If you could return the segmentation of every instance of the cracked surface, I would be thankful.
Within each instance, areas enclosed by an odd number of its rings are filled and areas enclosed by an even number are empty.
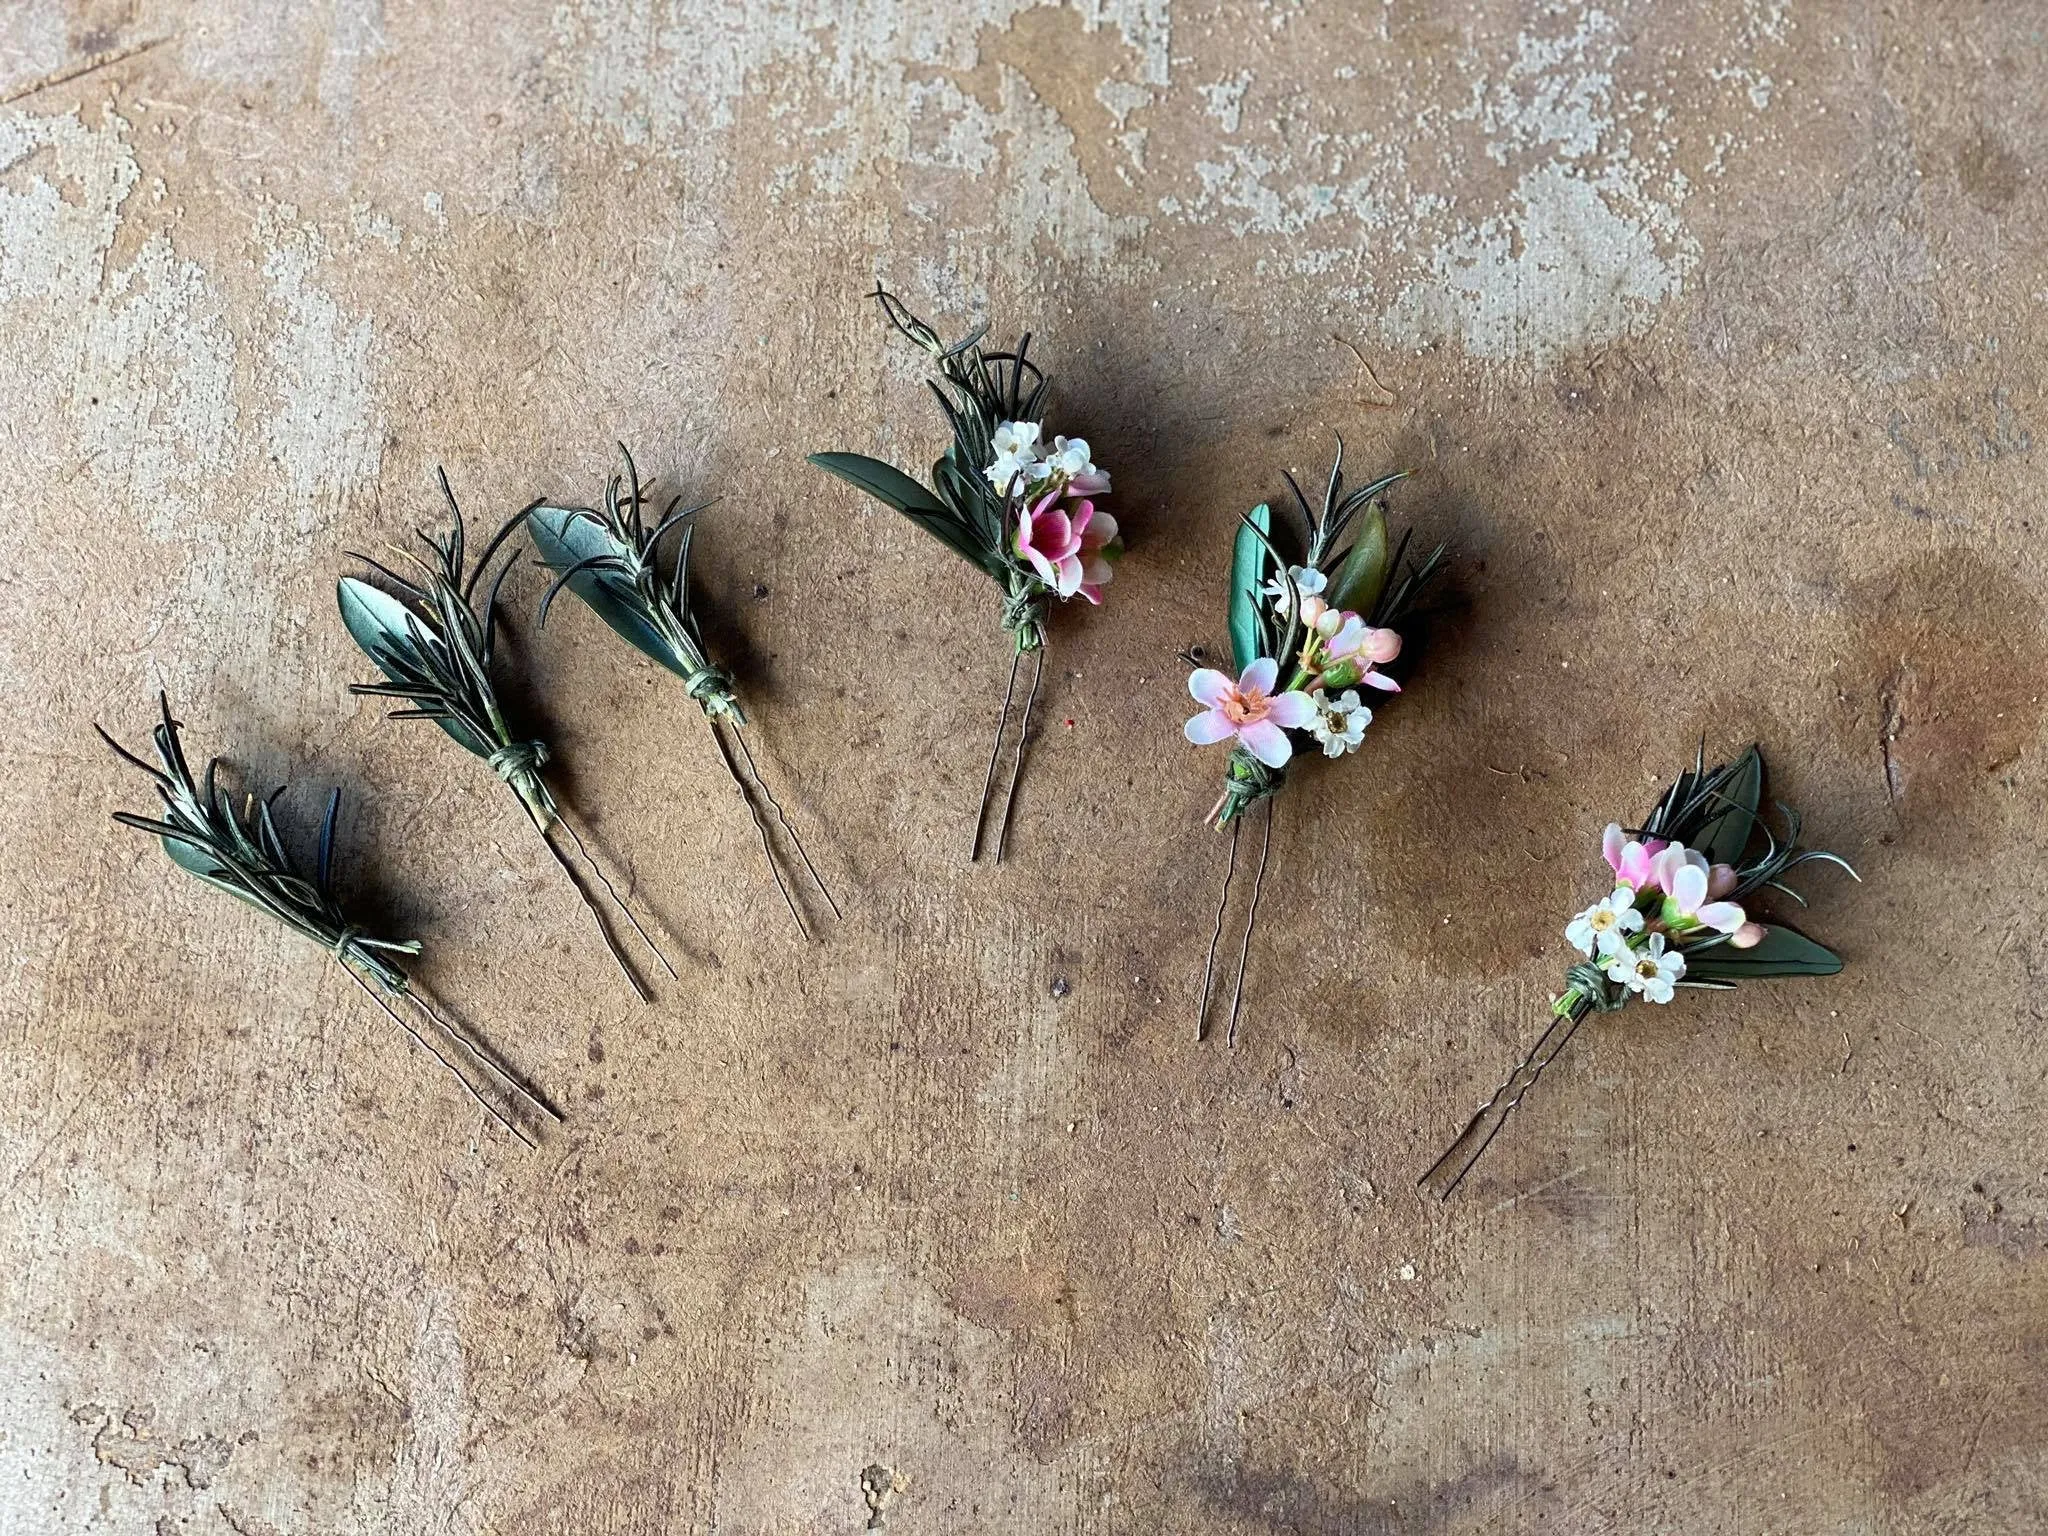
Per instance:
[[[25,0],[0,20],[0,461],[13,496],[0,623],[0,887],[9,1077],[0,1130],[0,1533],[896,1532],[1959,1531],[2028,1529],[2048,1494],[2048,1132],[2042,1131],[2043,621],[2044,53],[2026,8],[1973,6],[1201,4],[1188,0],[564,0],[499,7]],[[538,494],[594,497],[616,437],[676,491],[719,498],[696,543],[715,646],[738,673],[757,755],[847,912],[799,946],[694,706],[577,610],[532,629],[537,580],[514,580],[516,699],[557,747],[565,792],[677,939],[684,980],[638,1008],[506,793],[446,743],[346,696],[363,669],[331,611],[343,559],[435,516],[434,465],[486,525]],[[1183,646],[1221,647],[1224,562],[1236,512],[1323,466],[1336,431],[1359,469],[1412,467],[1396,511],[1454,544],[1456,597],[1357,760],[1299,771],[1282,799],[1236,1053],[1190,1035],[1225,845],[1200,827],[1221,762],[1183,746]],[[1537,1032],[1610,817],[1635,815],[1698,737],[1767,746],[1778,790],[1867,880],[1809,879],[1809,925],[1851,969],[1587,1026],[1449,1208],[1416,1199],[1411,1182]],[[929,461],[939,420],[863,294],[880,277],[953,333],[987,312],[1055,372],[1057,427],[1089,436],[1132,547],[1100,612],[1061,612],[1005,865],[962,861],[1006,660],[990,593],[917,532],[801,464],[813,448]],[[141,740],[160,684],[191,728],[312,827],[326,785],[343,785],[350,894],[429,949],[420,974],[568,1112],[538,1154],[508,1143],[317,954],[177,873],[105,816],[144,792],[87,730]]]

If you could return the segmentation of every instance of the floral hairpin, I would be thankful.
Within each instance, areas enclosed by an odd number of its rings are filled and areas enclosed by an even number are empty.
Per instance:
[[[1232,744],[1223,789],[1206,821],[1231,828],[1230,856],[1205,965],[1196,1021],[1196,1038],[1203,1038],[1214,963],[1235,870],[1243,814],[1256,803],[1268,802],[1262,844],[1238,963],[1226,1037],[1234,1048],[1248,954],[1270,845],[1271,803],[1297,750],[1312,743],[1329,759],[1357,750],[1373,715],[1358,688],[1397,694],[1400,685],[1382,668],[1403,654],[1401,625],[1442,562],[1444,545],[1419,561],[1406,561],[1409,531],[1390,552],[1385,496],[1405,475],[1400,472],[1348,491],[1343,487],[1341,438],[1319,513],[1290,474],[1286,478],[1301,512],[1302,529],[1275,534],[1271,509],[1263,503],[1242,516],[1234,545],[1229,605],[1229,630],[1236,677],[1202,666],[1189,677],[1189,691],[1204,710],[1186,722],[1184,734],[1194,745]],[[1284,539],[1299,552],[1294,564],[1275,540]]]
[[[350,684],[351,693],[408,700],[411,707],[391,711],[390,719],[432,719],[464,749],[485,762],[512,791],[591,914],[610,953],[644,1003],[653,998],[620,947],[595,900],[552,837],[561,827],[610,900],[673,979],[677,972],[618,893],[578,833],[542,773],[550,754],[545,743],[513,732],[489,674],[497,630],[497,595],[516,560],[507,557],[480,610],[474,604],[477,585],[510,536],[528,522],[523,509],[493,535],[467,578],[464,520],[443,472],[438,479],[452,519],[445,537],[417,532],[434,557],[430,563],[404,549],[397,552],[423,572],[423,581],[410,581],[367,556],[354,555],[396,587],[398,597],[353,576],[340,579],[337,594],[342,620],[357,644],[385,674],[386,682]]]
[[[1087,440],[1057,436],[1046,444],[1041,420],[1049,380],[1027,358],[1028,332],[1013,353],[983,351],[986,324],[952,346],[879,286],[875,293],[891,325],[934,358],[940,377],[929,382],[949,420],[954,440],[933,469],[929,488],[884,462],[854,453],[812,453],[809,461],[904,514],[993,580],[1003,595],[1001,622],[1013,642],[1013,658],[970,846],[970,860],[979,859],[987,810],[1023,655],[1033,654],[1034,670],[1018,733],[1016,752],[994,839],[994,860],[1000,862],[1042,672],[1049,600],[1075,597],[1097,605],[1122,547],[1115,519],[1093,501],[1110,491],[1110,477],[1092,462]]]
[[[1812,860],[1832,863],[1861,879],[1837,854],[1800,847],[1801,817],[1780,802],[1782,837],[1760,815],[1765,766],[1755,745],[1732,764],[1706,769],[1703,744],[1693,768],[1672,782],[1638,830],[1608,825],[1601,850],[1614,882],[1611,893],[1570,920],[1563,933],[1582,958],[1569,967],[1548,1027],[1524,1059],[1479,1110],[1420,1183],[1439,1182],[1445,1199],[1470,1172],[1519,1103],[1591,1013],[1616,1013],[1636,1001],[1668,1005],[1679,988],[1730,990],[1739,983],[1771,977],[1834,974],[1843,967],[1838,955],[1783,925],[1762,923],[1751,915],[1750,898],[1772,888],[1805,905],[1782,877]]]
[[[710,659],[688,593],[688,562],[696,515],[707,503],[681,510],[681,497],[674,498],[651,529],[641,515],[646,500],[631,456],[621,443],[622,471],[608,478],[603,511],[538,503],[528,509],[529,532],[543,564],[556,575],[539,608],[542,626],[556,597],[567,588],[624,640],[682,679],[687,695],[700,705],[722,760],[753,821],[774,880],[800,932],[809,937],[804,918],[784,878],[765,821],[747,782],[765,799],[806,873],[837,919],[841,914],[778,800],[762,780],[742,729],[747,723],[730,674]],[[657,547],[671,531],[677,531],[673,559],[664,568]],[[742,780],[732,748],[745,762],[748,779]]]
[[[98,735],[121,759],[149,776],[164,807],[161,818],[116,811],[115,821],[156,836],[168,857],[183,870],[243,901],[321,946],[371,1001],[456,1077],[473,1100],[521,1140],[534,1144],[521,1120],[535,1118],[559,1122],[562,1116],[496,1055],[435,1007],[399,962],[420,954],[418,940],[381,940],[351,921],[334,895],[330,877],[341,791],[331,793],[320,833],[317,864],[309,876],[286,849],[273,819],[272,807],[283,787],[261,800],[245,795],[241,809],[218,781],[218,759],[207,762],[202,787],[190,770],[166,696],[160,695],[161,721],[152,734],[160,767],[152,767],[95,725]],[[421,1025],[456,1049],[468,1064],[467,1071],[421,1032]],[[414,1009],[421,1023],[406,1017],[394,1004]]]

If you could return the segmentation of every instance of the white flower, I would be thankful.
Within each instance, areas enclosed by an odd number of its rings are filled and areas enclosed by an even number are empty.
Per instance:
[[[1097,472],[1090,456],[1090,446],[1085,439],[1055,436],[1053,451],[1047,458],[1049,469],[1064,474],[1070,480]]]
[[[1336,758],[1359,747],[1366,727],[1372,719],[1372,711],[1361,703],[1356,691],[1346,690],[1340,697],[1333,699],[1326,697],[1319,700],[1319,714],[1310,724],[1310,731],[1322,745],[1326,756]]]
[[[1565,930],[1565,937],[1585,955],[1592,956],[1597,952],[1603,957],[1611,956],[1626,947],[1625,935],[1642,929],[1644,917],[1634,906],[1635,892],[1627,886],[1618,886],[1609,896],[1576,916]]]
[[[1046,476],[1046,465],[1038,456],[1040,425],[1035,422],[1003,422],[994,431],[990,440],[996,456],[984,473],[996,491],[1007,494],[1015,487],[1022,491]]]
[[[1297,597],[1303,600],[1320,595],[1328,584],[1326,575],[1313,567],[1291,566],[1284,577],[1277,573],[1269,577],[1263,589],[1264,595],[1271,599],[1274,610],[1283,615],[1288,614]]]
[[[1626,985],[1630,991],[1643,995],[1650,1001],[1662,1004],[1669,1003],[1675,995],[1675,984],[1685,973],[1685,960],[1677,950],[1667,950],[1664,935],[1653,932],[1640,950],[1624,947],[1610,959],[1606,972],[1610,980]]]

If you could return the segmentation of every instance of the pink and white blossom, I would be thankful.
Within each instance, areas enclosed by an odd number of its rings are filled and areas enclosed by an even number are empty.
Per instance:
[[[1627,838],[1619,823],[1610,823],[1603,836],[1603,855],[1619,883],[1639,892],[1653,882],[1652,861],[1667,845],[1664,839],[1641,841]]]
[[[1310,694],[1297,690],[1275,693],[1279,665],[1271,658],[1260,658],[1251,663],[1236,681],[1214,668],[1197,669],[1190,678],[1189,692],[1206,710],[1186,722],[1183,734],[1196,746],[1234,740],[1267,767],[1282,768],[1291,758],[1293,749],[1285,731],[1308,728],[1319,716],[1319,708]]]

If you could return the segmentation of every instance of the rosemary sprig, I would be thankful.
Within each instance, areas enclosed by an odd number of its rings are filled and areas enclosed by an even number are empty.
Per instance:
[[[682,679],[687,695],[700,705],[723,764],[749,812],[773,878],[800,933],[809,938],[809,929],[781,869],[756,794],[765,801],[812,882],[837,919],[841,914],[780,803],[761,778],[742,728],[747,724],[731,674],[711,660],[689,596],[688,562],[697,516],[709,503],[684,508],[678,496],[650,526],[643,514],[647,499],[630,453],[620,444],[621,469],[608,478],[602,510],[537,502],[527,510],[529,532],[542,563],[555,577],[540,603],[539,620],[543,626],[556,598],[566,589],[582,600],[619,636]],[[662,560],[658,546],[673,532],[673,559]],[[745,762],[748,778],[741,778],[733,748]]]
[[[159,767],[126,750],[96,723],[94,729],[114,754],[150,777],[164,809],[160,818],[116,810],[113,820],[156,836],[172,861],[192,875],[250,905],[323,948],[378,1007],[457,1078],[472,1099],[522,1141],[534,1143],[521,1121],[528,1116],[559,1122],[562,1116],[495,1054],[437,1009],[399,963],[421,953],[419,941],[377,938],[351,920],[334,894],[331,878],[340,790],[331,793],[322,823],[316,867],[309,876],[285,847],[271,812],[283,786],[264,799],[245,795],[240,809],[218,779],[219,760],[208,760],[202,781],[194,780],[165,694],[159,697],[161,718],[152,735]],[[415,1008],[430,1030],[453,1045],[470,1064],[467,1072],[441,1050],[392,1004]]]
[[[498,529],[466,576],[466,524],[444,473],[436,472],[452,520],[446,536],[416,533],[432,554],[430,561],[402,549],[396,552],[419,569],[421,579],[409,580],[369,556],[354,555],[391,583],[398,596],[352,576],[340,579],[337,592],[341,617],[351,636],[385,675],[385,682],[350,684],[352,694],[407,700],[411,706],[391,711],[391,719],[431,719],[468,752],[483,760],[517,797],[543,841],[590,912],[610,953],[644,1003],[653,997],[619,945],[595,900],[552,837],[559,826],[615,907],[673,979],[674,968],[621,897],[564,812],[541,770],[550,757],[546,743],[513,732],[489,675],[497,632],[497,598],[515,560],[508,556],[478,609],[475,590],[506,542],[527,520],[523,510]]]
[[[1639,959],[1653,967],[1666,954],[1676,974],[1663,978],[1658,1001],[1667,1001],[1676,988],[1731,990],[1741,982],[1783,976],[1831,975],[1842,969],[1840,956],[1783,924],[1748,922],[1745,897],[1772,889],[1806,906],[1805,899],[1782,878],[1810,862],[1833,863],[1860,881],[1852,866],[1835,854],[1800,846],[1801,816],[1782,802],[1773,802],[1784,824],[1780,832],[1762,816],[1765,769],[1759,747],[1752,746],[1734,762],[1707,768],[1702,740],[1691,769],[1681,772],[1635,830],[1610,828],[1609,839],[1644,851],[1639,869],[1626,862],[1615,867],[1617,887],[1610,901],[1580,915],[1629,924],[1611,950],[1588,956],[1566,970],[1566,986],[1553,1003],[1546,1031],[1418,1182],[1448,1200],[1583,1022],[1594,1013],[1618,1013],[1644,990],[1629,981],[1629,964]],[[1701,872],[1689,893],[1691,906],[1657,887],[1674,882],[1689,850]],[[1677,854],[1672,880],[1653,878],[1648,849]],[[1700,906],[1710,870],[1720,872],[1715,901],[1736,909],[1715,914]],[[1702,921],[1719,915],[1721,927]]]

